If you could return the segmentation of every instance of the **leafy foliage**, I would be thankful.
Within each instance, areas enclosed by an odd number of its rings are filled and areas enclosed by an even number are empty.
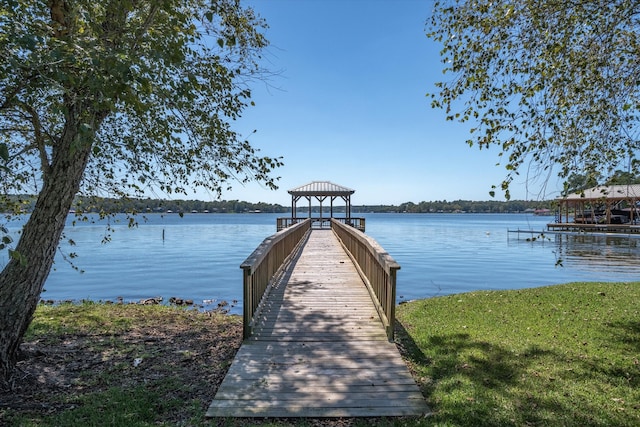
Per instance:
[[[0,106],[0,193],[37,193],[51,169],[57,150],[70,123],[78,123],[74,142],[78,148],[90,145],[92,154],[84,176],[82,193],[100,193],[115,196],[140,195],[146,192],[185,193],[189,188],[203,187],[217,194],[232,181],[259,180],[272,189],[277,186],[269,171],[281,165],[280,159],[260,156],[257,150],[232,129],[231,124],[250,103],[251,92],[246,84],[263,73],[258,64],[259,52],[268,44],[259,30],[266,25],[249,9],[243,9],[236,0],[209,2],[202,0],[133,1],[129,0],[32,2],[4,0],[0,3]]]
[[[271,171],[281,165],[281,160],[263,156],[230,125],[251,102],[248,82],[260,76],[260,50],[268,44],[260,31],[266,24],[236,0],[107,0],[98,2],[86,0],[50,0],[42,3],[23,0],[0,0],[0,193],[0,206],[9,205],[9,212],[20,212],[23,207],[7,195],[39,194],[14,250],[1,231],[2,245],[10,250],[10,260],[0,273],[0,380],[0,388],[8,387],[16,365],[19,343],[32,317],[64,229],[66,217],[77,194],[124,197],[158,191],[171,194],[198,187],[218,194],[233,181],[255,180],[271,188],[276,187]],[[76,256],[70,252],[67,261]]]
[[[638,175],[638,115],[640,111],[640,95],[637,77],[637,65],[640,61],[639,4],[638,0],[594,1],[526,0],[515,2],[503,0],[443,0],[436,3],[428,24],[428,36],[442,45],[443,73],[453,75],[449,81],[438,83],[438,93],[431,94],[433,107],[445,109],[448,119],[473,123],[468,144],[484,148],[497,145],[507,171],[501,187],[508,198],[510,182],[525,168],[528,177],[549,177],[555,173],[564,178],[574,174],[609,177],[617,168]]]

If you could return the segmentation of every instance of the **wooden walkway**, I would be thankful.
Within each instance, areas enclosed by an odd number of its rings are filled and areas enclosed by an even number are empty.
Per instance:
[[[360,417],[421,415],[429,412],[425,401],[394,344],[389,342],[382,324],[363,281],[331,230],[313,230],[303,248],[271,291],[259,316],[260,320],[252,336],[243,343],[207,412],[207,417]]]

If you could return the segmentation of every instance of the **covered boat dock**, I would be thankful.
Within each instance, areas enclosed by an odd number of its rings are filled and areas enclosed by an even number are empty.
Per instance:
[[[557,199],[558,209],[555,222],[546,225],[549,231],[560,232],[587,232],[610,233],[640,233],[640,211],[638,207],[640,200],[640,184],[598,186],[561,197]]]

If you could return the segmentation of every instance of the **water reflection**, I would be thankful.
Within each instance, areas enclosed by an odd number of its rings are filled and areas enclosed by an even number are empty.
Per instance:
[[[549,237],[554,240],[557,248],[557,255],[564,265],[589,270],[618,272],[622,270],[629,275],[640,274],[640,239],[632,237],[604,236],[580,234],[573,235],[563,234],[557,234]]]

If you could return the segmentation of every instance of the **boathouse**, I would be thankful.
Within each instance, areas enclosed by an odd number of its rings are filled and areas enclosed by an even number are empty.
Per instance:
[[[548,230],[553,231],[563,231],[629,233],[640,232],[640,220],[638,206],[640,199],[640,184],[623,185],[598,186],[557,198],[558,209],[555,223],[548,224]]]

